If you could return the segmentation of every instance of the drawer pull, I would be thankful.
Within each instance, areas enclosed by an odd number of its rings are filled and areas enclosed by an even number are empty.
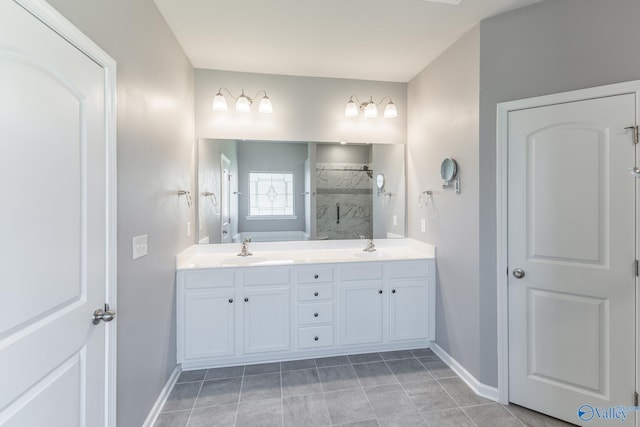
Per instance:
[[[320,315],[317,313],[318,312],[314,313],[314,317],[316,317],[316,318]]]
[[[248,296],[247,298],[246,296],[244,299],[245,302],[248,302],[249,300]]]
[[[318,273],[317,275],[316,273],[314,276],[314,279],[318,279],[319,277]]]
[[[227,301],[230,303],[233,303],[234,299],[233,301],[233,298],[231,298]]]
[[[381,294],[384,292],[381,290],[379,290],[378,293]]]
[[[316,292],[314,292],[314,296],[317,296],[315,297],[319,296],[319,294],[316,290]]]
[[[396,292],[395,288],[394,290],[393,288],[392,293],[395,294]]]
[[[318,335],[317,337],[316,335],[314,338],[314,341],[318,341],[319,339]]]

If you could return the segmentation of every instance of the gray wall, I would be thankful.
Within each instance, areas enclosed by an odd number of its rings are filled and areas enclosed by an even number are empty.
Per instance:
[[[405,207],[406,197],[405,146],[376,144],[372,146],[373,171],[374,171],[372,182],[373,194],[373,238],[387,238],[389,233],[400,236],[406,236],[405,226],[406,212]],[[390,198],[379,195],[376,183],[376,176],[381,173],[385,175],[384,191],[391,194]],[[396,218],[396,226],[393,220],[394,214]]]
[[[308,147],[306,143],[238,141],[238,190],[241,194],[238,198],[238,232],[281,231],[305,231],[305,202],[303,193],[305,188],[304,162],[308,156]],[[248,180],[250,172],[269,172],[290,172],[294,174],[294,211],[297,218],[291,219],[249,220],[247,218],[249,207],[249,185]]]
[[[223,202],[221,184],[221,154],[230,160],[231,192],[237,191],[238,185],[237,140],[199,139],[198,144],[198,187],[197,191],[198,203],[198,233],[195,241],[202,243],[221,243],[221,207]],[[231,232],[233,237],[237,233],[238,219],[238,196],[230,195],[230,214],[233,219]],[[203,196],[204,192],[213,192],[215,196]]]
[[[201,138],[218,138],[287,141],[356,142],[406,143],[406,83],[397,83],[327,78],[301,77],[195,69],[195,109],[196,135]],[[259,114],[255,103],[251,113],[236,114],[232,98],[227,97],[229,112],[212,111],[211,105],[214,97],[220,87],[227,87],[236,97],[244,87],[246,95],[253,97],[261,89],[266,90],[273,104],[274,114],[267,115]],[[345,105],[351,95],[356,95],[362,102],[372,95],[377,102],[385,96],[391,96],[398,109],[398,117],[394,119],[383,119],[381,107],[376,119],[364,118],[362,114],[355,118],[344,118]]]
[[[496,163],[496,104],[500,102],[632,80],[640,79],[640,57],[637,53],[640,42],[638,23],[640,4],[637,0],[548,0],[540,3],[483,21],[480,26],[480,152],[480,268],[480,331],[482,339],[480,374],[477,378],[482,382],[491,385],[497,385],[496,314]]]
[[[437,252],[436,342],[476,378],[483,378],[483,367],[479,357],[485,336],[481,334],[478,324],[480,314],[478,276],[479,249],[478,242],[478,130],[480,31],[476,26],[408,83],[408,142],[407,147],[408,199],[408,236],[436,245]],[[444,157],[454,157],[458,163],[462,191],[458,196],[451,188],[443,189],[440,174],[440,163]],[[426,190],[433,190],[433,198],[426,208],[418,208],[418,194]],[[420,231],[420,219],[426,219],[426,233]],[[488,331],[489,336],[496,333]]]
[[[194,134],[193,121],[193,68],[160,14],[151,0],[49,0],[51,4],[117,61],[118,261],[118,318],[117,423],[119,427],[140,427],[176,365],[175,346],[175,254],[192,243],[194,237],[186,238],[186,223],[194,220],[193,210],[188,209],[184,198],[177,198],[177,189],[193,190],[192,182]],[[132,262],[131,237],[142,234],[149,234],[149,255]]]

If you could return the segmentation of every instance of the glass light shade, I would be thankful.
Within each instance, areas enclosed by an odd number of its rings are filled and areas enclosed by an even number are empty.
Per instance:
[[[261,100],[259,106],[259,112],[262,113],[266,114],[270,114],[274,111],[273,110],[272,104],[269,98],[265,95]]]
[[[236,106],[236,111],[239,112],[250,112],[250,109],[251,105],[248,98],[244,95],[242,95],[237,99]]]
[[[397,110],[395,105],[391,100],[386,106],[384,110],[384,118],[396,118],[397,116]]]
[[[212,108],[217,111],[227,111],[228,109],[227,105],[226,100],[223,95],[219,92],[218,92],[214,98],[212,105]]]
[[[377,116],[377,109],[376,104],[372,101],[370,101],[366,106],[364,110],[364,116],[370,118],[378,117]]]
[[[350,99],[347,104],[345,110],[345,117],[356,117],[358,114],[358,108],[353,100]]]

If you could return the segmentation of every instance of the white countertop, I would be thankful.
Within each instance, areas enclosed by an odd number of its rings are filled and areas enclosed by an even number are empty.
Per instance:
[[[436,253],[436,247],[413,239],[375,239],[376,252],[364,252],[367,241],[358,239],[352,240],[295,241],[287,242],[258,242],[249,244],[249,250],[253,255],[245,257],[237,256],[242,246],[237,243],[193,245],[176,256],[176,270],[182,270],[218,268],[257,267],[287,265],[353,262],[392,261],[423,259],[435,259]]]

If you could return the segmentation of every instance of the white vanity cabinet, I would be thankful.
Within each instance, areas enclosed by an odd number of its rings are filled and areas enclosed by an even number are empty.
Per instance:
[[[177,272],[177,316],[178,362],[186,369],[264,362],[410,348],[426,347],[434,338],[435,259],[430,259],[397,260],[296,264],[285,266],[236,266],[220,268],[182,269]]]

